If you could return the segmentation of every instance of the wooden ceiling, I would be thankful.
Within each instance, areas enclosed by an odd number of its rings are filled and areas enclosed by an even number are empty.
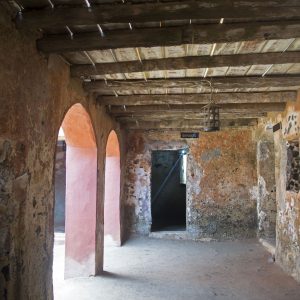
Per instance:
[[[286,101],[296,99],[296,92],[300,87],[300,0],[199,0],[192,1],[100,0],[96,1],[88,0],[20,0],[8,2],[22,12],[15,19],[17,26],[22,29],[41,30],[44,35],[37,42],[38,49],[45,53],[57,53],[70,64],[71,76],[81,78],[85,89],[96,96],[98,102],[106,106],[109,113],[128,128],[159,129],[201,129],[202,107],[210,101],[208,80],[213,86],[213,99],[220,105],[221,127],[253,126],[257,123],[257,119],[264,116],[269,112],[279,112],[284,110]]]

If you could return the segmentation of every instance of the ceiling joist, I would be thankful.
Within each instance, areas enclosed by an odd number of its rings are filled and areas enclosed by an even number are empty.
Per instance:
[[[134,121],[124,123],[124,126],[129,129],[137,129],[145,130],[155,129],[178,130],[183,130],[185,129],[192,130],[190,129],[199,130],[203,129],[203,125],[201,125],[201,120],[176,120],[166,121],[163,120],[159,121],[142,121],[138,122]],[[222,129],[226,128],[239,127],[248,127],[257,125],[257,119],[234,119],[232,120],[220,120],[221,127]]]
[[[205,104],[209,103],[211,95],[209,94],[170,94],[168,95],[139,95],[121,96],[117,97],[113,96],[99,96],[97,99],[98,102],[105,105],[165,105],[172,104],[176,105],[185,104]],[[236,103],[277,103],[291,101],[295,101],[297,96],[297,91],[281,91],[279,92],[268,92],[254,93],[250,92],[246,93],[217,93],[213,94],[213,99],[217,104]]]
[[[201,77],[193,77],[188,78],[159,79],[143,80],[111,80],[107,81],[99,80],[85,83],[84,86],[86,91],[102,93],[101,92],[119,91],[117,90],[128,91],[135,91],[159,88],[167,89],[170,88],[194,88],[209,87],[207,82]],[[290,75],[288,76],[273,76],[263,77],[259,76],[227,77],[217,77],[209,78],[214,89],[223,90],[221,89],[250,88],[254,88],[285,87],[285,88],[289,87],[293,89],[300,86],[300,75]]]
[[[133,120],[142,121],[149,121],[172,120],[195,120],[204,119],[205,115],[203,112],[183,112],[163,111],[165,112],[145,113],[137,113],[130,115],[120,115],[116,117],[116,120],[122,122],[132,122]],[[220,111],[220,119],[249,119],[265,117],[267,116],[267,113],[252,113],[246,112],[240,113],[224,112]]]
[[[241,41],[258,40],[285,39],[300,37],[300,25],[299,21],[286,21],[282,22],[268,22],[220,24],[193,25],[178,27],[151,28],[128,30],[114,30],[107,33],[103,38],[99,32],[73,34],[72,38],[67,34],[54,34],[45,36],[37,41],[37,45],[38,49],[46,53],[59,53],[69,51],[82,51],[137,47],[173,46],[187,44],[199,44],[228,43]]]
[[[75,65],[71,66],[71,75],[74,77],[87,77],[99,75],[123,73],[142,72],[152,71],[192,69],[237,66],[266,65],[275,64],[298,63],[300,62],[300,54],[299,50],[294,52],[276,53],[265,53],[226,55],[204,56],[192,56],[173,58],[154,59],[139,61],[130,61],[110,63],[101,63],[93,65],[90,64],[86,65]]]
[[[175,112],[175,111],[184,113],[185,112],[200,112],[204,105],[146,105],[142,106],[112,106],[108,108],[108,112],[114,116],[127,115],[132,115],[135,113],[139,113],[162,112],[166,112],[170,111]],[[243,104],[227,104],[219,105],[222,112],[235,113],[252,113],[275,112],[279,112],[284,111],[286,104],[284,103],[245,103]]]
[[[267,1],[260,2],[262,1],[243,1],[198,1],[194,1],[163,3],[151,3],[129,4],[118,5],[114,4],[98,5],[91,5],[91,7],[60,7],[52,9],[32,10],[24,11],[21,17],[16,20],[19,27],[36,28],[61,27],[79,25],[90,25],[116,23],[127,23],[158,22],[168,20],[187,20],[191,19],[204,20],[218,20],[222,18],[238,20],[244,19],[261,20],[261,19],[268,20],[300,18],[299,2],[291,1],[281,1],[285,4],[280,5],[278,1]]]

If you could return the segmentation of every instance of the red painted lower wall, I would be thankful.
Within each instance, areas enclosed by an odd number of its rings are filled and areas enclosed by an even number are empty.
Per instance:
[[[66,216],[65,225],[66,237],[65,270],[65,278],[94,275],[95,273],[95,238],[96,216],[96,192],[97,170],[97,148],[78,148],[67,145],[66,162]]]

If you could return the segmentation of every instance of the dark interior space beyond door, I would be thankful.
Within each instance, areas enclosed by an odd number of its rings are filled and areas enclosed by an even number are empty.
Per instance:
[[[66,145],[65,140],[62,140],[60,136],[57,142],[56,154],[55,169],[55,194],[54,217],[54,232],[65,232],[65,205],[66,183]]]
[[[152,231],[169,230],[185,230],[186,224],[186,173],[187,149],[182,149],[180,150],[160,150],[152,152],[152,162],[151,185],[151,202],[152,224]]]

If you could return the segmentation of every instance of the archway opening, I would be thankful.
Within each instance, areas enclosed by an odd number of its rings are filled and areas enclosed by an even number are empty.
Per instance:
[[[105,189],[104,212],[104,243],[105,247],[110,246],[121,246],[120,227],[120,148],[118,139],[117,135],[115,131],[111,131],[108,137],[106,148],[105,176]]]
[[[55,173],[55,190],[54,223],[55,236],[54,251],[53,273],[54,289],[57,282],[64,278],[88,276],[95,275],[96,210],[97,178],[97,149],[94,131],[92,125],[89,115],[81,104],[75,104],[70,108],[65,116],[60,129],[57,145]]]

